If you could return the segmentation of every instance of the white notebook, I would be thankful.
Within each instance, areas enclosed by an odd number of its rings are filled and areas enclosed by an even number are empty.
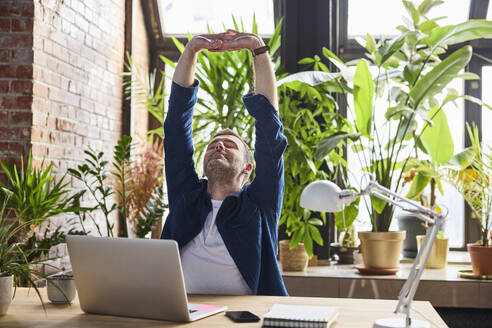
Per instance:
[[[270,311],[264,315],[263,327],[289,327],[312,328],[321,328],[330,327],[333,322],[335,322],[338,316],[338,312],[335,307],[325,306],[304,306],[296,305],[274,304]]]

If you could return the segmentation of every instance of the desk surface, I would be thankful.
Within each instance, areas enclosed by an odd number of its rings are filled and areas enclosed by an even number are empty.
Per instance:
[[[18,288],[16,296],[6,316],[0,317],[0,327],[91,327],[232,327],[261,327],[261,322],[235,324],[222,313],[187,324],[150,320],[86,314],[81,311],[77,297],[73,305],[54,305],[46,302],[46,316],[44,313],[40,302],[34,290],[25,288]],[[393,316],[393,311],[397,302],[392,300],[339,299],[331,298],[287,297],[259,296],[213,296],[197,295],[189,297],[190,302],[223,305],[228,306],[228,310],[248,310],[261,317],[267,312],[274,303],[306,305],[317,305],[336,306],[340,314],[335,327],[372,327],[372,323],[375,319]],[[418,301],[412,304],[412,308],[417,310],[439,327],[447,327],[429,302]],[[423,319],[420,315],[414,312],[413,319]],[[41,291],[44,300],[47,300],[44,287]]]

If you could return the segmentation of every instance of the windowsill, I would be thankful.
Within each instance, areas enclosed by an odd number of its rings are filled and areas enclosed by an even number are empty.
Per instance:
[[[400,263],[398,272],[394,275],[361,275],[353,264],[335,264],[327,265],[327,261],[319,261],[319,266],[308,267],[305,272],[282,272],[284,282],[290,295],[296,296],[381,299],[396,299],[411,270],[413,262],[409,258]],[[460,277],[460,270],[472,270],[471,264],[462,263],[449,263],[444,269],[424,269],[414,300],[430,301],[433,306],[444,307],[479,308],[485,308],[492,309],[492,300],[490,296],[492,292],[492,280],[469,279]],[[450,261],[465,261],[468,259],[460,252],[451,252]]]
[[[449,251],[448,254],[447,260],[448,264],[471,264],[470,259],[469,253],[466,251]],[[403,258],[400,263],[413,263],[414,259],[412,258]]]

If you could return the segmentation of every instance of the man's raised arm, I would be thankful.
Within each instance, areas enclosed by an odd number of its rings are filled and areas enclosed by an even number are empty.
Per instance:
[[[276,214],[268,216],[273,220],[269,222],[272,231],[276,231],[276,225],[282,202],[284,186],[283,173],[283,161],[282,156],[287,144],[283,131],[283,127],[278,112],[278,101],[276,81],[270,57],[261,38],[254,34],[234,31],[228,31],[233,37],[224,41],[222,48],[231,50],[248,49],[257,54],[253,56],[255,79],[255,87],[254,94],[244,96],[243,100],[249,113],[255,118],[256,141],[255,146],[255,158],[256,162],[255,177],[249,188],[249,195],[266,210],[272,211]]]

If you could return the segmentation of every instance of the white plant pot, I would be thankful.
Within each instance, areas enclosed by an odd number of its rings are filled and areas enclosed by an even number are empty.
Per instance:
[[[0,274],[0,315],[5,315],[7,312],[10,305],[12,301],[13,295],[13,277],[12,275],[8,276],[1,276]]]

